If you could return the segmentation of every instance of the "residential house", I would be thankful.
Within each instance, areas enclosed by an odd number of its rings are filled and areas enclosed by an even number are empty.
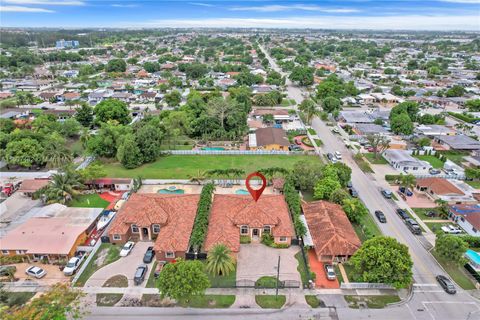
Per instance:
[[[450,203],[457,203],[469,201],[475,201],[472,197],[468,195],[453,183],[446,179],[442,178],[434,177],[418,179],[417,178],[416,185],[417,190],[424,192],[433,200],[437,200],[438,199],[446,201]]]
[[[240,249],[240,237],[242,236],[250,238],[252,242],[260,242],[263,234],[267,233],[272,235],[276,244],[290,245],[291,241],[295,234],[286,202],[283,195],[264,195],[255,202],[250,195],[238,195],[216,194],[214,197],[209,220],[208,232],[205,241],[205,249],[207,252],[215,245],[221,243],[225,245],[231,250],[234,255],[238,253]]]
[[[437,144],[434,145],[435,149],[451,150],[480,150],[480,141],[478,141],[465,135],[443,135],[441,136],[435,136],[433,141]]]
[[[302,202],[302,208],[307,224],[308,231],[312,240],[317,258],[321,262],[345,261],[355,253],[361,247],[361,242],[341,206],[336,204],[325,201],[315,201],[313,202]]]
[[[407,150],[387,149],[383,154],[383,156],[392,167],[399,171],[403,173],[412,174],[429,174],[429,169],[433,167],[428,162],[420,160],[413,157]]]
[[[440,125],[420,125],[415,128],[415,131],[418,133],[429,137],[451,135],[456,135],[456,130],[452,128],[446,126]]]
[[[129,240],[140,241],[155,241],[154,248],[156,255],[156,259],[160,261],[171,261],[177,258],[184,258],[189,249],[189,241],[197,211],[197,206],[200,196],[198,195],[186,195],[144,194],[134,193],[130,197],[117,213],[108,233],[111,242],[122,244]]]
[[[354,132],[359,135],[365,135],[363,136],[378,134],[384,135],[388,135],[389,133],[383,126],[375,124],[366,124],[358,123],[360,124],[355,124],[353,128]]]
[[[40,97],[43,101],[47,102],[56,97],[57,93],[53,92],[41,92],[39,95],[39,99]]]
[[[462,204],[459,205],[454,205],[450,206],[449,211],[449,217],[454,221],[459,224],[461,228],[470,235],[480,237],[480,204],[472,204],[470,205]]]
[[[32,197],[35,192],[41,189],[49,184],[50,180],[48,179],[25,179],[27,180],[23,180],[18,192],[23,193],[25,196]]]
[[[259,128],[253,133],[249,134],[249,148],[252,150],[267,150],[284,151],[288,151],[290,144],[285,131],[280,128],[269,127],[265,128]]]
[[[129,178],[99,178],[86,181],[85,184],[88,188],[93,189],[108,189],[114,191],[126,191],[130,190],[133,186],[133,179]]]

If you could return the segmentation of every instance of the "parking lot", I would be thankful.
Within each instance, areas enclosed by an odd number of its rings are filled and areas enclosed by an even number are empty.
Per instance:
[[[139,265],[143,264],[143,257],[148,247],[153,246],[153,242],[137,242],[128,256],[122,257],[116,261],[96,271],[88,280],[85,285],[85,287],[100,287],[110,278],[116,275],[124,275],[128,280],[128,286],[133,288],[134,284],[133,280],[136,269]],[[145,287],[153,264],[153,262],[149,264],[149,269],[145,278],[145,281],[138,287]]]
[[[58,266],[49,264],[33,263],[32,264],[26,263],[13,264],[17,269],[14,276],[16,278],[21,282],[28,281],[32,281],[37,283],[40,285],[52,285],[58,283],[70,282],[70,277],[64,275],[62,271],[60,270]],[[43,278],[39,279],[34,278],[26,274],[25,270],[31,266],[39,267],[45,270],[47,274]]]

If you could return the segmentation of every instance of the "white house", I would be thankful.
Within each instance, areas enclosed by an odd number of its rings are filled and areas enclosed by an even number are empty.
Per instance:
[[[454,205],[450,206],[449,217],[454,221],[467,233],[472,236],[480,237],[480,204],[471,205],[465,204],[461,204],[459,205]]]
[[[389,149],[384,152],[383,156],[389,163],[392,167],[399,171],[403,173],[410,174],[429,174],[429,169],[433,167],[428,162],[419,160],[419,159],[413,157],[409,152],[405,150]]]

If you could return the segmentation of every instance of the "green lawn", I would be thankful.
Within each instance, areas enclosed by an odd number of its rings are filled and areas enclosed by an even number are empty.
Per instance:
[[[471,290],[475,289],[474,283],[471,281],[463,267],[450,262],[443,258],[438,255],[435,250],[430,251],[432,254],[447,272],[452,279],[461,287],[466,290]]]
[[[464,181],[468,184],[473,188],[478,189],[480,189],[480,181]]]
[[[255,298],[256,303],[262,308],[277,309],[279,309],[285,304],[286,300],[286,296],[284,295],[277,295],[279,296],[271,295],[256,295]]]
[[[380,230],[379,228],[373,219],[372,215],[368,214],[364,216],[363,216],[358,224],[356,223],[352,224],[357,235],[361,241],[362,243],[367,240],[375,236],[379,236],[382,235]]]
[[[88,279],[100,268],[114,262],[120,258],[119,254],[120,250],[119,246],[117,246],[107,243],[103,243],[95,254],[95,256],[91,259],[89,263],[83,272],[75,283],[75,286],[79,287],[83,287]],[[106,249],[106,256],[103,262],[99,265],[95,264],[98,257],[103,255]]]
[[[113,306],[120,301],[123,296],[123,294],[111,293],[104,293],[102,294],[96,294],[96,300],[97,306]]]
[[[382,155],[378,155],[378,159],[375,159],[375,157],[374,153],[363,153],[364,157],[367,158],[368,161],[373,164],[376,164],[385,165],[389,163],[384,159]]]
[[[294,256],[298,262],[297,270],[299,273],[301,277],[302,283],[303,285],[307,285],[309,284],[308,280],[312,278],[307,276],[310,271],[309,266],[305,264],[301,251],[299,251]]]
[[[182,307],[203,308],[229,308],[235,301],[235,295],[203,295],[199,296],[194,296],[187,301],[181,301],[177,304]]]
[[[419,218],[425,222],[428,222],[428,220],[437,220],[441,219],[438,215],[434,217],[429,217],[425,214],[428,212],[433,211],[437,212],[436,208],[412,208],[412,210],[416,213]]]
[[[234,156],[226,155],[218,156],[214,155],[210,156],[187,156],[177,155],[173,156],[166,156],[161,158],[155,162],[133,169],[125,169],[120,163],[105,164],[106,176],[114,178],[120,177],[125,178],[134,178],[140,176],[143,178],[158,179],[186,179],[190,175],[198,174],[198,170],[204,171],[216,169],[227,169],[232,168],[241,169],[248,173],[264,168],[271,167],[281,167],[289,169],[298,161],[305,160],[314,162],[319,160],[316,156],[286,155],[267,155],[263,156],[253,155],[246,155]]]
[[[415,155],[414,157],[420,160],[425,161],[431,164],[433,168],[439,169],[443,168],[444,164],[445,163],[438,158],[432,155]]]
[[[277,281],[276,277],[270,276],[264,276],[262,277],[261,277],[256,281],[255,286],[261,288],[276,288]]]
[[[164,151],[167,150],[192,150],[193,146],[194,145],[162,145],[161,147],[160,145],[160,150]]]
[[[309,303],[310,307],[315,308],[321,307],[325,307],[325,303],[321,300],[318,299],[317,296],[313,295],[305,295],[305,299],[308,305]]]
[[[468,155],[468,152],[464,152],[460,151],[448,150],[450,151],[442,151],[441,154],[445,156],[448,159],[452,161],[457,164],[461,165],[463,158],[464,157]]]
[[[207,272],[206,273],[209,279],[212,288],[231,288],[235,287],[236,283],[236,266],[235,264],[235,268],[232,272],[225,276],[213,275]]]
[[[348,303],[350,308],[359,309],[359,302],[365,302],[368,308],[375,309],[380,309],[386,306],[391,303],[399,302],[402,300],[396,295],[389,295],[367,296],[345,295],[344,298]]]
[[[81,195],[72,200],[68,205],[68,206],[73,207],[96,208],[106,208],[110,203],[107,201],[103,199],[97,194],[96,193],[94,194],[89,194]]]
[[[156,280],[154,276],[155,271],[158,263],[156,260],[153,264],[152,268],[150,271],[146,286],[148,288],[155,288],[156,286]]]

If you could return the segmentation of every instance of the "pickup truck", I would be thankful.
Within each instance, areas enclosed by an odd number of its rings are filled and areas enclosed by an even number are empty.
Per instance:
[[[76,256],[71,258],[66,265],[63,270],[64,275],[66,276],[70,276],[74,274],[78,269],[83,261],[86,255],[86,251],[81,251],[77,252]]]

